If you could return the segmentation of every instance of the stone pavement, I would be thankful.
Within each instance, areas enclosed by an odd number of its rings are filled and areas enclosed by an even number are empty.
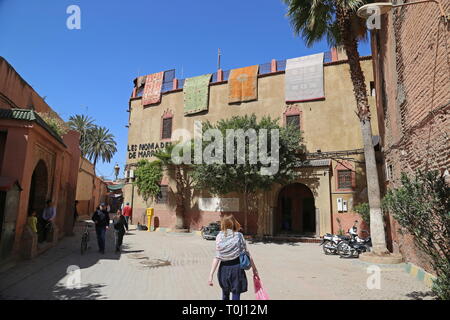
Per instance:
[[[215,273],[214,287],[207,286],[207,279],[215,249],[215,242],[204,240],[194,234],[181,234],[139,231],[132,228],[124,240],[124,248],[122,254],[114,254],[113,231],[108,231],[108,242],[106,255],[102,255],[97,252],[95,233],[93,229],[90,243],[91,247],[85,255],[80,255],[80,242],[82,223],[77,223],[75,237],[65,237],[58,245],[31,261],[24,261],[9,270],[0,273],[0,298],[5,299],[211,299],[219,299],[221,294]],[[325,256],[318,244],[304,243],[270,243],[256,242],[248,245],[257,265],[262,280],[271,299],[431,299],[427,294],[429,290],[425,285],[404,272],[402,265],[390,266],[381,266],[381,289],[368,289],[366,283],[368,276],[367,269],[369,265],[354,259],[341,259],[337,256]],[[72,289],[65,287],[68,279],[67,268],[72,265],[80,266],[81,287]],[[242,295],[242,299],[254,299],[251,271],[247,271],[250,291]]]

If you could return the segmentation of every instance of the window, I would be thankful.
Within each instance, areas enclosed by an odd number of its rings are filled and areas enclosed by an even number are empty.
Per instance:
[[[166,204],[167,202],[168,186],[164,186],[164,185],[160,187],[160,191],[156,198],[156,203],[161,204]]]
[[[300,129],[300,115],[296,114],[298,115],[287,115],[286,118],[286,124],[289,126],[294,126],[295,128]]]
[[[163,118],[162,129],[162,139],[169,139],[171,138],[172,130],[172,118]]]
[[[376,94],[375,86],[375,82],[374,81],[370,81],[370,94],[371,96],[375,96]]]
[[[391,164],[387,164],[386,162],[386,180],[389,181],[392,179],[393,171],[393,166]]]
[[[338,170],[338,189],[351,189],[352,187],[352,171],[350,170]]]

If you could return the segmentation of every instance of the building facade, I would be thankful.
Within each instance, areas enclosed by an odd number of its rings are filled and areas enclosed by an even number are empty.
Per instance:
[[[40,115],[48,114],[62,121],[50,107],[14,69],[6,60],[0,57],[0,179],[2,183],[0,197],[0,215],[1,229],[0,262],[19,255],[32,257],[40,252],[37,246],[37,237],[27,225],[27,217],[30,210],[35,209],[39,215],[45,206],[46,200],[51,199],[56,209],[56,216],[54,224],[53,243],[71,231],[73,219],[73,205],[75,200],[78,166],[80,156],[79,143],[79,134],[72,130],[61,136],[50,126],[43,119]]]
[[[285,102],[285,76],[286,60],[276,60],[260,65],[257,77],[257,98],[237,104],[229,104],[229,71],[219,70],[213,74],[209,83],[208,110],[185,115],[183,90],[187,80],[174,78],[174,71],[164,72],[161,97],[158,103],[143,106],[143,93],[145,89],[145,76],[134,80],[135,87],[129,102],[129,128],[126,172],[131,172],[140,159],[152,160],[152,151],[173,142],[172,133],[179,128],[194,133],[194,121],[209,121],[213,123],[221,119],[254,114],[259,118],[266,116],[279,120],[279,124],[295,123],[301,131],[308,152],[331,156],[309,160],[299,168],[300,176],[297,182],[287,185],[276,185],[269,191],[258,194],[248,214],[248,233],[264,236],[291,234],[318,236],[328,232],[336,232],[340,229],[345,230],[352,226],[355,219],[362,220],[352,209],[356,204],[367,201],[366,178],[364,173],[361,130],[358,118],[355,113],[356,107],[347,61],[338,59],[338,51],[332,51],[332,61],[323,64],[324,97],[315,101],[301,102]],[[239,194],[230,194],[219,199],[204,190],[193,189],[187,197],[185,220],[190,230],[197,230],[211,222],[219,220],[222,211],[233,212],[240,222],[244,222],[243,197]],[[133,203],[133,222],[146,223],[145,209],[153,207],[155,212],[152,224],[156,227],[174,228],[175,222],[175,198],[176,184],[166,177],[161,180],[161,196],[158,200],[145,202],[129,177],[124,187],[124,201]],[[369,89],[373,83],[373,73],[371,57],[361,57],[361,63]],[[374,135],[378,135],[378,125],[375,117],[372,130]],[[375,113],[375,100],[369,91],[369,101]],[[284,226],[285,219],[289,219],[290,229]]]
[[[441,13],[437,4],[432,2],[411,6],[403,7],[381,16],[381,29],[372,31],[371,39],[376,86],[376,101],[381,145],[384,157],[384,190],[399,186],[402,172],[411,174],[418,170],[438,170],[444,173],[450,169],[450,121],[449,117],[450,105],[450,79],[448,27],[440,17]],[[431,271],[431,267],[426,258],[414,245],[412,237],[398,233],[399,225],[390,216],[389,231],[393,251],[402,253],[404,258]],[[444,11],[449,13],[450,1],[441,1]]]
[[[76,199],[78,202],[77,209],[80,217],[92,216],[93,213],[98,205],[103,202],[108,203],[108,194],[107,183],[100,178],[96,176],[93,165],[90,161],[81,156],[79,166],[78,181],[76,191]]]

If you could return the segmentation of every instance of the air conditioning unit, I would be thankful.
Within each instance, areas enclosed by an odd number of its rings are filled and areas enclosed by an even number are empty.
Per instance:
[[[343,210],[343,198],[337,198],[337,207],[339,212],[342,212]]]

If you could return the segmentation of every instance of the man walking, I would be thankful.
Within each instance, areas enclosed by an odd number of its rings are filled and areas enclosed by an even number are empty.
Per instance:
[[[132,220],[132,209],[129,205],[129,202],[127,202],[125,207],[123,209],[123,216],[125,217],[127,224],[131,224]]]
[[[102,203],[98,208],[94,214],[93,213],[92,219],[95,223],[95,226],[98,244],[100,253],[103,254],[105,253],[105,244],[106,230],[109,228],[110,218],[106,208],[106,204]]]

